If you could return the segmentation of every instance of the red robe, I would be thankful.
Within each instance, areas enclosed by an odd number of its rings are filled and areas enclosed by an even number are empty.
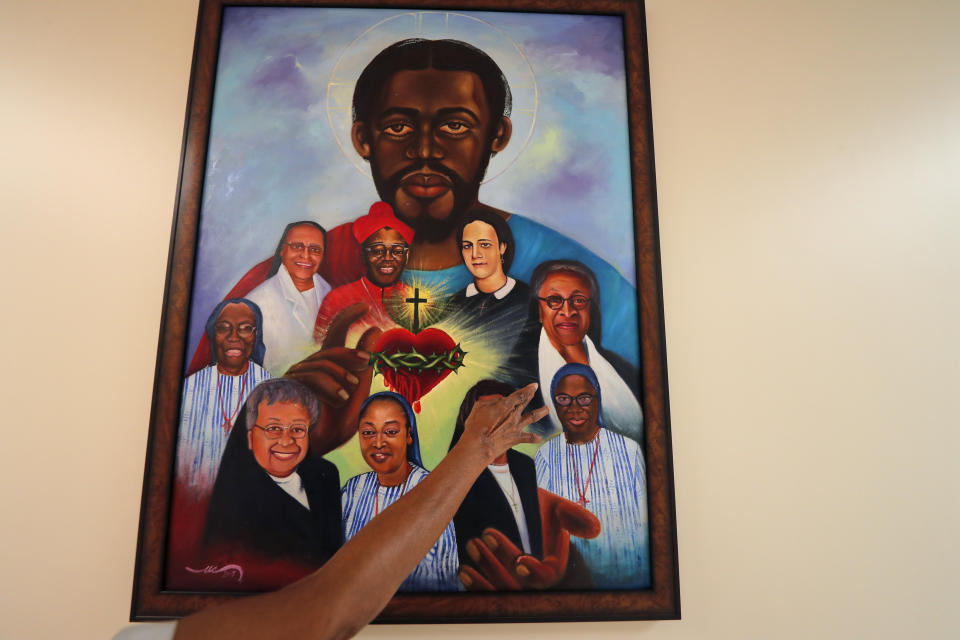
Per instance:
[[[365,275],[360,279],[332,290],[322,301],[317,317],[314,332],[315,342],[321,342],[330,323],[343,309],[358,302],[365,302],[371,308],[360,320],[351,327],[351,331],[363,331],[372,326],[380,327],[385,330],[396,325],[388,310],[392,300],[402,302],[409,294],[409,288],[400,281],[391,286],[382,288],[370,281]]]

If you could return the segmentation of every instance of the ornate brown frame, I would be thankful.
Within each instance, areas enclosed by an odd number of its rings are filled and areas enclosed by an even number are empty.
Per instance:
[[[627,77],[635,228],[640,337],[643,372],[652,589],[635,591],[525,592],[435,595],[397,594],[375,621],[385,623],[567,621],[680,618],[680,608],[672,454],[668,399],[648,66],[643,0],[363,0],[316,2],[277,0],[267,3],[250,0],[201,0],[199,10],[177,195],[168,264],[145,467],[131,613],[133,622],[185,616],[207,606],[243,596],[228,594],[165,591],[163,585],[163,565],[173,474],[174,445],[186,344],[189,298],[191,290],[223,6],[234,5],[392,7],[431,9],[442,8],[619,15],[623,20]]]

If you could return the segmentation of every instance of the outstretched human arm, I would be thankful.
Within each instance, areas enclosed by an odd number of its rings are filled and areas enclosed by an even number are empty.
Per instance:
[[[278,635],[327,639],[350,638],[381,611],[402,581],[425,555],[451,520],[462,500],[482,470],[499,455],[517,443],[538,441],[538,437],[522,430],[525,426],[541,418],[547,409],[522,414],[537,386],[532,384],[504,398],[485,398],[478,401],[466,422],[464,434],[458,443],[423,481],[376,517],[351,539],[318,571],[279,591],[236,601],[195,614],[181,621],[177,629],[176,640],[206,640],[274,637]]]

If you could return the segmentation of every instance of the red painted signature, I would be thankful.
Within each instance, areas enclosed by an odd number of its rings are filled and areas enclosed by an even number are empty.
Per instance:
[[[223,578],[237,580],[235,581],[242,584],[243,576],[243,568],[237,564],[229,564],[221,566],[210,564],[198,569],[187,566],[184,567],[186,571],[196,574],[213,575],[219,575]]]

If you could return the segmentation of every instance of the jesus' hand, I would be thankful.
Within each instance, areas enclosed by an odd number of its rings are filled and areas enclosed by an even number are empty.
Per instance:
[[[566,574],[569,557],[570,535],[585,538],[593,538],[599,535],[601,528],[599,520],[583,506],[540,488],[538,492],[543,535],[544,559],[540,560],[524,553],[500,531],[490,528],[486,529],[481,538],[475,538],[467,543],[467,553],[476,564],[476,568],[465,565],[460,569],[460,579],[468,590],[479,591],[535,589],[546,589],[558,583]]]
[[[322,455],[344,444],[356,431],[360,408],[364,400],[368,397],[374,371],[370,364],[370,353],[383,331],[371,326],[360,338],[355,348],[345,348],[345,340],[351,325],[366,314],[369,307],[364,303],[356,303],[346,308],[334,318],[329,327],[321,349],[288,369],[284,377],[294,379],[304,384],[315,392],[322,405],[320,419],[310,435],[310,450],[315,455]]]

